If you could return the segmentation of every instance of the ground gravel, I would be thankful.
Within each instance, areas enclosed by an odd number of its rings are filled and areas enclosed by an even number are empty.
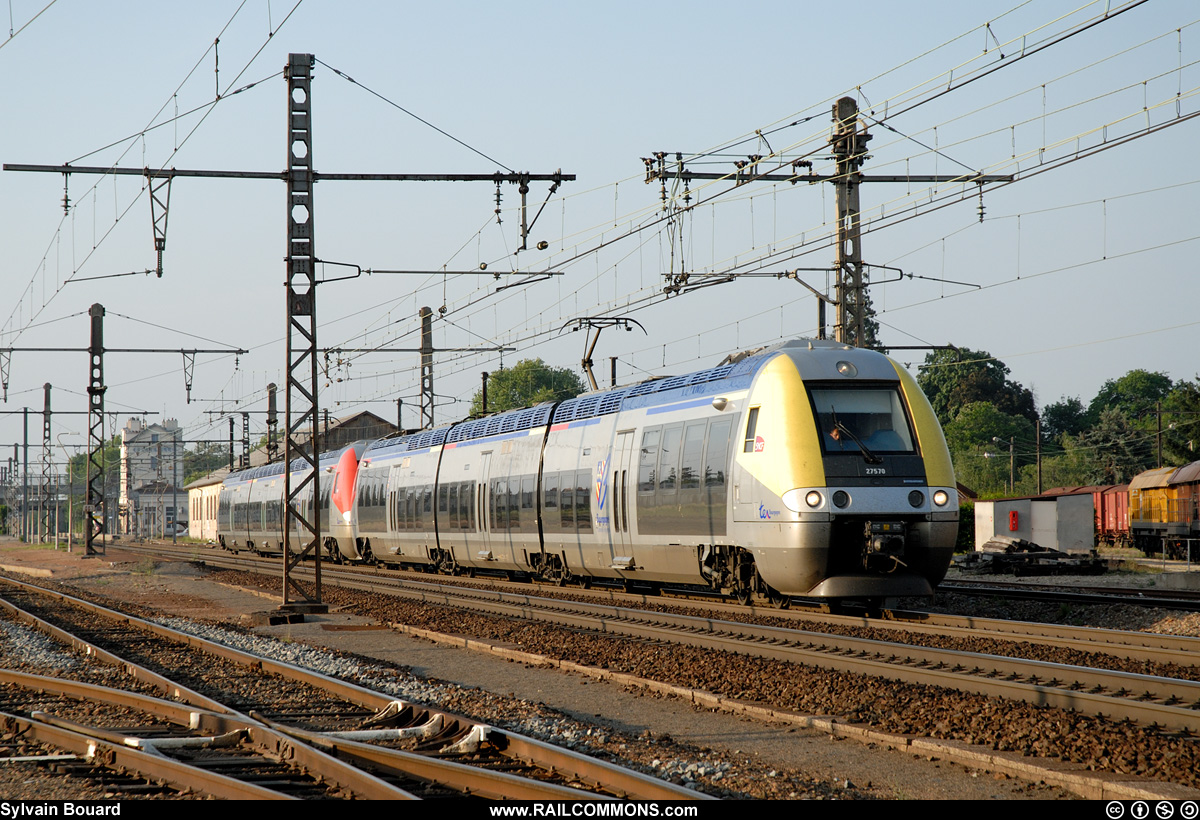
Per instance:
[[[1051,761],[1067,761],[1091,770],[1118,773],[1200,788],[1200,747],[1193,739],[1134,725],[1118,724],[1057,709],[958,693],[931,686],[895,682],[759,658],[580,633],[512,620],[501,620],[455,611],[451,617],[443,607],[326,587],[325,601],[374,619],[445,631],[451,621],[455,632],[516,646],[524,651],[719,694],[732,699],[768,705],[806,714],[830,715],[892,733],[955,740]],[[278,585],[277,579],[236,573],[238,583]]]

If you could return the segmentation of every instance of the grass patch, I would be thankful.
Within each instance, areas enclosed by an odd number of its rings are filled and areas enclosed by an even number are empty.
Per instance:
[[[153,558],[143,558],[131,570],[132,574],[144,576],[151,576],[156,572],[157,565]]]

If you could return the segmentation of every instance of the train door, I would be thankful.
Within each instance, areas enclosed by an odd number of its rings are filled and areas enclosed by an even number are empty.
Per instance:
[[[632,462],[635,433],[631,431],[618,431],[609,470],[609,474],[606,478],[608,485],[611,543],[613,551],[612,559],[632,555],[630,528],[631,477],[635,468]]]
[[[478,529],[478,540],[473,548],[472,557],[491,554],[493,526],[492,514],[497,500],[492,498],[492,494],[490,490],[490,468],[493,451],[481,452],[480,470],[476,488],[476,518]]]

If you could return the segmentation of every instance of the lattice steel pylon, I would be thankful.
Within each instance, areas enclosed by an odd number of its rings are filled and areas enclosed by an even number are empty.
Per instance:
[[[91,333],[89,349],[89,382],[88,386],[89,406],[89,450],[85,515],[88,519],[85,544],[85,555],[90,556],[100,553],[96,548],[96,536],[101,536],[101,551],[103,547],[103,535],[106,526],[104,458],[104,394],[106,390],[103,375],[103,319],[105,312],[103,306],[97,303],[92,305],[89,312],[91,319]]]
[[[421,307],[419,313],[421,324],[421,387],[420,400],[422,429],[431,429],[434,425],[433,361],[432,322],[432,310],[428,307]]]
[[[837,319],[835,327],[835,340],[856,347],[867,346],[865,327],[866,296],[864,288],[861,246],[861,219],[859,189],[862,179],[861,168],[866,158],[866,144],[872,137],[863,127],[860,131],[857,104],[853,98],[843,97],[833,105],[835,132],[830,141],[832,152],[837,162],[837,175],[834,181],[838,216],[837,243]]]
[[[51,383],[44,383],[43,439],[42,468],[41,486],[39,495],[41,520],[39,539],[43,543],[49,540],[53,518],[49,502],[52,482],[51,391]]]
[[[284,491],[286,512],[284,517],[283,608],[322,610],[320,537],[321,497],[319,488],[318,383],[316,296],[316,262],[314,236],[311,92],[312,69],[316,61],[312,54],[290,54],[285,74],[288,86],[289,129],[287,187],[288,228],[287,279],[287,383],[285,399]],[[311,596],[291,579],[291,571],[310,553],[315,562],[315,590]],[[291,463],[298,458],[308,463],[298,484],[293,485]],[[311,488],[312,505],[300,505],[306,489]],[[300,538],[302,549],[293,551],[292,538]],[[310,432],[306,442],[301,437],[306,423]],[[293,592],[301,599],[298,603],[292,601]]]

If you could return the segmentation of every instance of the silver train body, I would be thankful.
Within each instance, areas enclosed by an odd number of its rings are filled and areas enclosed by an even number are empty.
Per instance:
[[[931,593],[949,566],[958,527],[958,498],[948,450],[932,409],[910,375],[883,354],[822,341],[796,340],[728,360],[719,367],[363,444],[321,459],[322,539],[327,553],[341,560],[382,562],[450,573],[497,572],[586,585],[597,578],[648,586],[687,585],[708,587],[744,601],[754,598],[874,599]],[[282,466],[231,475],[221,492],[219,536],[226,548],[280,549],[282,497]]]

